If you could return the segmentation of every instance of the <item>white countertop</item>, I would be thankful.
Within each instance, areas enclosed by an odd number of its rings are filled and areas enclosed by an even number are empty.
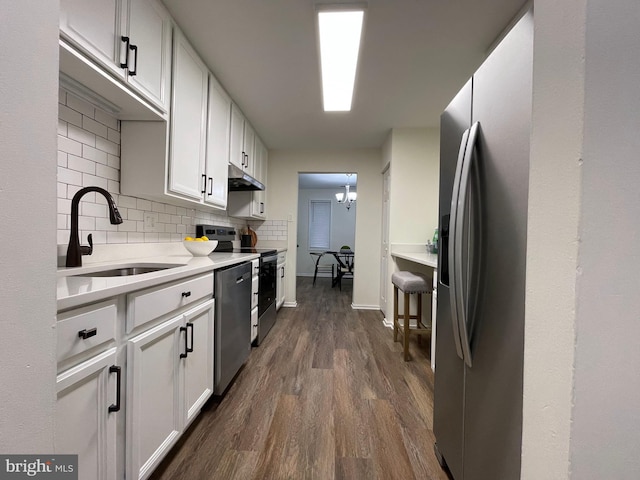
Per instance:
[[[425,252],[423,253],[413,252],[399,253],[393,253],[390,255],[400,258],[424,265],[435,268],[437,268],[438,255]]]
[[[259,258],[259,254],[241,253],[214,253],[206,257],[193,257],[183,249],[184,253],[180,251],[153,256],[109,260],[88,264],[82,267],[70,268],[63,267],[58,269],[57,287],[57,307],[59,311],[102,300],[114,296],[146,288],[224,267],[252,259]],[[94,272],[108,268],[117,268],[126,267],[132,264],[170,264],[179,265],[178,267],[137,275],[118,277],[79,277],[74,275]]]
[[[391,244],[391,255],[395,257],[400,258],[437,269],[438,263],[438,255],[426,252],[426,244]]]

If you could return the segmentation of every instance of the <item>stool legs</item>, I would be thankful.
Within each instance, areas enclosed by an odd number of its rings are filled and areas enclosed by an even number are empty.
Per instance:
[[[397,286],[394,285],[394,305],[393,322],[394,338],[394,342],[397,342],[398,328],[398,290]]]
[[[403,320],[402,329],[403,356],[405,361],[409,361],[411,358],[409,351],[410,333],[418,333],[418,343],[421,344],[421,334],[430,332],[430,328],[425,328],[422,323],[422,294],[418,294],[417,303],[417,310],[416,315],[410,315],[410,293],[404,293],[404,305],[402,319]],[[400,328],[400,319],[398,303],[399,298],[398,287],[394,285],[394,299],[393,322],[393,334],[394,342],[398,342],[398,335]],[[416,319],[416,325],[414,329],[410,327],[410,319]]]
[[[410,361],[409,348],[410,322],[410,294],[405,292],[404,297],[404,324],[403,333],[404,361]]]

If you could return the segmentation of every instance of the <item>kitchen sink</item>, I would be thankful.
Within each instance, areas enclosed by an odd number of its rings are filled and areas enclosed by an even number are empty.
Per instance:
[[[82,277],[116,277],[137,275],[159,271],[165,270],[177,267],[184,266],[181,264],[130,264],[126,266],[115,268],[111,267],[105,270],[100,270],[71,275],[69,276]]]

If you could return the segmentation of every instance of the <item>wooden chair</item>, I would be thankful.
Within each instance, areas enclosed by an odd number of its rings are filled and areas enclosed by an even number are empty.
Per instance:
[[[405,271],[399,271],[392,274],[392,282],[394,286],[394,315],[393,320],[394,342],[397,341],[398,333],[401,332],[404,352],[404,361],[410,360],[409,347],[409,334],[418,334],[419,341],[423,333],[431,335],[431,327],[422,324],[422,294],[432,294],[432,289],[431,284],[426,277],[421,274]],[[410,315],[410,296],[417,293],[417,311],[415,315]],[[398,310],[399,291],[404,292],[404,311],[403,315],[399,315]],[[410,319],[416,319],[416,327],[410,327]],[[403,322],[401,326],[400,322],[401,318]]]
[[[314,274],[313,281],[313,285],[315,285],[318,273],[330,272],[333,281],[334,275],[334,264],[329,265],[327,264],[320,264],[320,262],[325,253],[326,252],[310,252],[310,254],[314,260],[315,264]]]
[[[350,247],[345,245],[341,249],[339,252],[335,252],[334,255],[337,261],[337,271],[336,276],[333,282],[333,287],[337,283],[341,291],[342,278],[353,278],[354,274],[354,254]]]

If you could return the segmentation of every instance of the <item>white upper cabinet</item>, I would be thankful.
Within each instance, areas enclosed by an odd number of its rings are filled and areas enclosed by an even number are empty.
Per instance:
[[[243,114],[235,104],[232,104],[231,109],[231,120],[230,143],[230,153],[229,162],[233,164],[239,168],[244,169],[245,165],[244,138],[244,128],[245,122]]]
[[[232,103],[231,119],[230,156],[229,161],[249,175],[253,176],[255,169],[255,132],[238,107]]]
[[[130,50],[129,65],[127,69],[127,79],[136,89],[168,110],[170,95],[171,48],[171,18],[167,10],[156,0],[129,0],[129,36],[131,44],[136,49]]]
[[[231,122],[231,100],[213,76],[209,74],[208,126],[207,133],[206,166],[206,190],[204,201],[209,204],[225,209],[227,205],[228,183],[229,141]]]
[[[229,193],[228,210],[229,216],[240,218],[255,219],[267,219],[266,191],[261,190],[259,191],[238,191]],[[254,162],[255,168],[252,175],[266,187],[267,183],[268,151],[258,136],[254,135]]]
[[[254,176],[256,167],[255,148],[255,133],[253,129],[245,118],[244,125],[243,148],[245,156],[245,161],[244,170],[248,175]]]
[[[169,190],[196,200],[201,200],[205,191],[206,176],[204,171],[206,140],[208,69],[180,31],[176,30],[174,37],[173,68],[173,94],[171,110],[171,126],[169,170]]]
[[[68,40],[85,52],[94,60],[118,77],[126,81],[139,93],[165,111],[168,109],[170,77],[171,26],[171,18],[168,12],[158,0],[61,0],[60,9],[60,28],[62,37]]]
[[[128,0],[60,0],[60,27],[62,34],[84,49],[89,54],[117,75],[124,78],[125,71],[121,66],[121,53],[125,51],[120,37],[127,35],[127,30],[124,12],[128,10]]]

